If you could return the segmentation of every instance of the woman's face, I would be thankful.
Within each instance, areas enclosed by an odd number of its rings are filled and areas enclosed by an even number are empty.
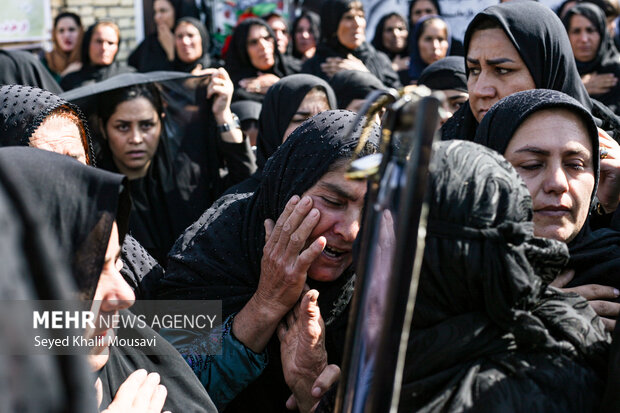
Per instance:
[[[427,15],[439,15],[438,11],[434,4],[430,1],[426,0],[417,0],[412,6],[410,15],[412,28],[416,24],[419,19]]]
[[[284,134],[282,141],[283,143],[293,131],[306,120],[323,111],[330,110],[330,108],[326,94],[320,90],[311,90],[304,98],[292,118]]]
[[[348,10],[340,19],[337,31],[338,42],[348,49],[353,50],[362,45],[366,38],[365,37],[366,21],[364,13],[362,9],[354,8]]]
[[[443,21],[436,19],[432,19],[425,27],[418,40],[418,45],[420,57],[425,64],[430,64],[443,58],[447,55],[449,44],[447,36],[447,26]]]
[[[311,29],[311,25],[310,21],[306,18],[299,19],[299,21],[295,29],[295,43],[297,50],[300,54],[303,54],[310,49],[316,47],[316,40],[313,33]]]
[[[31,137],[29,142],[30,146],[40,149],[67,155],[76,159],[81,163],[86,164],[86,154],[82,139],[80,129],[74,120],[60,114],[52,114],[46,118],[42,124],[37,128]]]
[[[580,62],[588,62],[592,60],[596,57],[601,41],[601,36],[592,22],[582,15],[573,15],[570,19],[570,23],[568,32],[570,41],[573,51],[576,60]]]
[[[131,307],[135,301],[135,294],[121,274],[122,262],[120,258],[120,250],[118,226],[114,221],[105,256],[104,265],[94,294],[93,305],[91,309],[95,316],[95,320],[106,319],[106,323],[95,323],[95,326],[103,325],[87,333],[87,339],[106,337],[96,341],[106,343],[93,348],[89,357],[89,362],[94,372],[99,370],[107,363],[109,356],[109,344],[114,339],[113,318],[121,310]]]
[[[467,82],[470,108],[474,117],[479,123],[493,104],[505,97],[517,92],[537,88],[527,66],[502,29],[487,29],[474,32],[471,38],[469,48],[466,53],[466,63],[469,72]]]
[[[100,25],[94,30],[89,47],[89,57],[92,64],[96,66],[107,66],[113,63],[119,47],[119,38],[114,28],[107,25]]]
[[[149,100],[143,97],[140,97],[120,103],[105,125],[106,136],[112,153],[113,159],[120,172],[132,179],[143,177],[146,173],[158,146],[162,127],[160,117],[153,105]]]
[[[517,130],[503,155],[512,164],[524,180],[532,197],[534,230],[536,236],[554,239],[565,242],[571,241],[579,232],[585,223],[590,207],[590,201],[594,188],[593,150],[585,125],[578,116],[565,109],[550,109],[533,113]]]
[[[202,40],[199,30],[193,25],[186,22],[182,22],[177,27],[175,31],[175,45],[178,58],[185,63],[192,63],[199,59],[203,55]]]
[[[55,29],[55,33],[58,45],[63,53],[68,53],[72,52],[76,46],[79,40],[79,27],[74,19],[70,17],[64,17],[59,20]]]
[[[249,30],[246,43],[248,55],[252,66],[259,70],[268,70],[272,68],[275,63],[275,40],[270,35],[266,27],[259,25],[252,25]]]
[[[171,30],[173,29],[175,22],[175,12],[173,7],[171,3],[167,0],[155,0],[153,5],[154,9],[154,20],[157,25],[165,25]]]
[[[399,16],[392,16],[387,19],[383,27],[382,42],[385,48],[390,52],[397,53],[404,51],[407,42],[408,30],[404,21]]]
[[[305,247],[311,245],[318,237],[323,236],[326,240],[326,246],[321,254],[311,265],[306,275],[313,280],[326,282],[333,281],[340,277],[346,268],[351,265],[353,244],[359,232],[363,205],[366,192],[366,181],[347,180],[344,175],[346,168],[346,162],[343,166],[322,176],[320,180],[302,195],[312,197],[313,207],[318,210],[320,214],[319,221],[309,237]]]
[[[288,30],[286,24],[282,18],[278,16],[273,16],[268,20],[268,24],[274,33],[276,37],[276,41],[278,49],[281,54],[285,54],[287,50],[289,42],[289,37]]]

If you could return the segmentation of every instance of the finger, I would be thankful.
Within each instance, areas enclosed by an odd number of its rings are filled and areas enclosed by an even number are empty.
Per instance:
[[[274,228],[275,224],[272,219],[267,219],[264,221],[265,233],[265,241],[266,243],[269,238]]]
[[[288,331],[288,329],[287,325],[285,321],[281,321],[278,325],[277,330],[277,334],[278,338],[281,342],[284,341]]]
[[[297,410],[297,404],[294,395],[292,395],[287,399],[286,404],[286,408],[290,410]]]
[[[600,317],[602,318],[600,318],[604,325],[606,330],[609,332],[613,332],[615,328],[616,322],[616,321],[611,319]]]
[[[588,302],[594,310],[599,316],[606,317],[616,318],[620,313],[620,304],[613,302],[601,300],[593,300]]]
[[[134,408],[140,411],[146,410],[148,408],[156,390],[160,382],[160,375],[157,373],[150,373],[145,380],[136,393],[134,398],[133,405]]]
[[[307,239],[300,239],[301,234],[295,233],[309,215],[313,215],[311,219],[316,219],[316,214],[310,214],[312,207],[312,199],[308,196],[304,196],[295,206],[295,207],[281,227],[281,231],[279,239],[279,246],[282,252],[291,256],[293,253],[296,257],[301,250]],[[299,248],[295,251],[288,247],[291,243]]]
[[[557,276],[550,284],[550,285],[555,287],[560,288],[564,287],[566,285],[573,279],[575,272],[574,270],[567,270]]]
[[[163,385],[159,384],[156,388],[149,404],[147,412],[152,413],[160,413],[165,403],[167,396],[167,388]]]
[[[138,369],[130,375],[128,377],[119,388],[110,406],[118,407],[120,409],[128,409],[132,404],[134,398],[139,389],[146,380],[147,376],[147,371],[143,369]]]
[[[301,207],[300,210],[299,215],[293,214],[289,219],[291,222],[291,228],[294,228],[294,232],[290,235],[289,240],[285,254],[289,257],[297,257],[307,243],[309,238],[320,219],[320,213],[318,209],[314,208],[307,212],[305,216],[300,215],[305,212],[306,207]],[[299,225],[297,221],[299,218],[303,219]]]
[[[100,407],[101,403],[102,403],[103,395],[102,383],[100,378],[97,378],[97,379],[95,383],[96,397],[98,407]]]
[[[326,240],[324,236],[320,236],[306,249],[300,254],[295,264],[295,272],[300,273],[306,274],[311,264],[319,257],[326,245]]]
[[[300,312],[301,314],[297,316],[302,318],[302,322],[307,324],[311,319],[318,319],[320,316],[320,310],[318,306],[318,298],[319,294],[318,291],[313,289],[304,294],[302,300],[300,307]]]
[[[598,299],[611,299],[616,298],[620,295],[620,291],[617,289],[609,286],[605,286],[596,284],[590,284],[586,285],[564,289],[564,291],[570,292],[574,292],[580,295],[588,300],[588,301]]]
[[[300,198],[295,194],[287,203],[282,214],[278,218],[272,231],[268,241],[269,244],[276,244],[278,241],[284,224],[299,202]]]
[[[319,398],[323,396],[331,386],[339,380],[341,373],[340,368],[335,364],[330,364],[325,368],[317,378],[313,384],[311,392],[311,395],[316,398]]]

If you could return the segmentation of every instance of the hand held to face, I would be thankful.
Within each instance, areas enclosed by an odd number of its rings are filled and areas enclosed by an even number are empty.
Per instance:
[[[611,213],[616,210],[620,201],[620,145],[604,131],[599,128],[600,165],[600,178],[597,190],[597,196],[602,206],[606,213]]]

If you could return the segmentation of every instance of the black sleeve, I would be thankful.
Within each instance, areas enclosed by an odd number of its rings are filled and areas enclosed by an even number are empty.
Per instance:
[[[245,137],[242,143],[230,143],[221,141],[219,146],[224,161],[228,170],[224,184],[225,188],[229,188],[231,186],[243,181],[251,176],[256,170],[256,166],[255,157],[253,153],[248,139]]]

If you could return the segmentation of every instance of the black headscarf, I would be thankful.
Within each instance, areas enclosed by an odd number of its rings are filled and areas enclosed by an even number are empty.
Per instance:
[[[28,146],[31,138],[36,130],[52,112],[60,108],[66,108],[75,113],[82,123],[78,127],[81,133],[82,143],[85,151],[87,163],[92,164],[94,160],[90,135],[85,117],[77,106],[72,104],[48,91],[29,86],[9,85],[0,87],[0,147],[7,146]]]
[[[136,84],[146,84],[154,97],[162,99],[165,116],[162,120],[162,130],[158,147],[145,177],[131,180],[130,190],[134,201],[130,224],[130,232],[160,263],[165,264],[167,254],[176,239],[184,229],[198,218],[227,187],[249,177],[255,168],[248,143],[234,144],[222,142],[217,131],[211,108],[212,100],[205,100],[205,88],[193,86],[188,83],[189,75],[175,72],[152,72],[145,74],[124,74],[94,85],[85,86],[68,94],[71,100],[79,105],[99,124],[98,110],[122,99],[122,90]],[[96,135],[95,141],[100,150],[97,154],[100,167],[113,171],[118,171],[104,136]],[[220,177],[220,167],[228,167],[227,177]]]
[[[61,93],[62,89],[42,63],[31,53],[24,51],[18,51],[0,50],[0,85],[16,84],[25,85],[41,88],[49,91],[53,93]]]
[[[472,35],[483,22],[489,21],[499,24],[525,63],[534,81],[536,88],[557,90],[565,93],[577,100],[594,116],[603,120],[603,129],[616,129],[620,124],[612,112],[599,103],[593,102],[588,95],[577,70],[568,36],[559,18],[547,7],[539,3],[530,1],[520,2],[516,1],[492,6],[477,14],[467,28],[464,40],[466,55]],[[442,139],[455,139],[472,140],[478,124],[467,101],[442,128]]]
[[[452,89],[467,92],[467,80],[464,63],[462,57],[452,56],[448,56],[430,65],[423,70],[418,80],[417,84],[426,86],[433,90],[443,90]]]
[[[234,30],[226,57],[225,69],[227,70],[235,86],[235,98],[240,100],[245,99],[261,101],[264,99],[264,95],[248,92],[239,86],[239,81],[245,78],[252,78],[258,76],[259,71],[262,73],[271,73],[281,78],[299,71],[298,63],[297,65],[290,56],[282,56],[277,48],[275,34],[264,20],[257,18],[248,18],[239,23]],[[274,65],[269,70],[259,70],[252,65],[247,49],[247,38],[252,25],[259,25],[266,28],[274,43]]]
[[[593,164],[595,176],[595,186],[591,197],[594,198],[596,191],[596,183],[599,177],[598,134],[591,118],[583,107],[573,99],[559,92],[538,89],[518,93],[503,99],[494,105],[484,118],[477,132],[475,141],[496,150],[503,154],[518,126],[530,115],[541,110],[551,108],[562,108],[570,110],[582,118],[587,127],[593,147]],[[617,275],[620,270],[620,232],[615,228],[605,228],[592,231],[588,220],[578,234],[568,245],[570,254],[569,268],[575,270],[575,275],[568,287],[589,284],[599,284],[620,288],[620,280]]]
[[[350,54],[361,60],[371,73],[372,73],[387,86],[397,88],[401,86],[399,78],[392,68],[390,59],[383,53],[378,51],[366,41],[355,50],[350,50],[340,43],[337,36],[338,27],[343,15],[349,10],[351,5],[356,0],[326,0],[321,7],[321,41],[317,47],[316,55],[305,62],[302,67],[302,72],[312,74],[327,80],[327,75],[321,70],[320,65],[329,57],[338,57],[345,58]]]
[[[310,23],[310,30],[314,37],[317,44],[317,46],[320,40],[321,28],[321,21],[319,15],[311,11],[307,10],[303,10],[301,14],[294,20],[292,27],[291,35],[293,47],[293,56],[299,59],[303,57],[297,50],[295,39],[295,35],[297,26],[302,19],[307,19]]]
[[[321,113],[308,120],[295,130],[266,163],[260,185],[254,194],[233,194],[221,198],[194,224],[179,238],[170,253],[168,271],[160,286],[160,299],[211,299],[222,300],[223,317],[241,310],[256,290],[260,275],[260,265],[265,239],[263,223],[266,218],[277,220],[291,196],[302,194],[316,183],[338,159],[349,158],[358,142],[359,124],[352,137],[346,134],[353,127],[356,115],[351,112],[336,110]],[[318,282],[308,279],[308,284],[320,292],[319,305],[327,326],[327,349],[331,362],[337,362],[342,352],[347,309],[353,287],[353,271],[350,267],[334,282]],[[278,339],[273,338],[269,346],[270,362],[265,373],[237,398],[237,408],[243,404],[248,411],[260,404],[262,411],[281,411],[290,392],[284,383],[280,363]],[[378,127],[374,127],[367,148],[369,153],[377,150]]]
[[[368,72],[355,71],[351,70],[347,70],[336,73],[330,80],[329,83],[333,89],[338,101],[338,108],[345,109],[355,99],[364,99],[372,92],[376,90],[387,90],[386,86],[375,76]]]
[[[474,411],[481,412],[514,411],[542,412],[595,411],[600,401],[607,362],[609,339],[600,320],[582,297],[547,287],[547,283],[560,272],[568,257],[566,247],[562,242],[533,237],[531,198],[527,188],[511,165],[500,155],[473,143],[454,141],[436,144],[431,168],[428,224],[424,257],[404,372],[400,411]]]
[[[396,56],[401,57],[407,57],[409,54],[409,50],[407,44],[401,52],[396,53],[391,51],[386,48],[383,42],[383,33],[385,25],[388,19],[395,17],[399,17],[404,23],[407,28],[409,27],[407,20],[400,14],[396,12],[392,12],[383,16],[379,21],[376,26],[374,35],[373,39],[371,43],[375,48],[378,51],[385,53],[390,59],[394,59]]]
[[[203,69],[207,68],[211,66],[211,59],[209,54],[210,46],[210,38],[205,26],[198,19],[191,17],[183,17],[178,19],[175,26],[175,30],[182,23],[186,23],[190,24],[196,28],[200,34],[202,45],[202,55],[197,60],[188,63],[180,60],[177,53],[174,63],[174,70],[184,72],[191,72],[199,63]]]
[[[62,78],[60,85],[65,91],[89,84],[99,82],[122,73],[133,72],[132,68],[123,65],[116,61],[117,56],[120,51],[121,39],[120,34],[118,41],[119,48],[114,58],[114,60],[110,65],[104,66],[93,65],[90,59],[89,52],[90,45],[95,29],[101,24],[107,22],[97,22],[90,26],[83,36],[81,48],[82,67],[79,71],[71,73]]]
[[[75,298],[76,285],[71,274],[70,264],[62,254],[56,238],[42,218],[42,206],[33,200],[30,191],[46,185],[39,180],[30,186],[24,183],[22,169],[39,168],[37,153],[42,151],[30,148],[1,148],[0,153],[0,247],[2,265],[0,269],[0,300],[23,300],[20,308],[39,300],[67,300]],[[1,314],[0,319],[3,333],[0,337],[0,348],[2,352],[0,359],[0,404],[2,410],[13,412],[16,408],[23,411],[97,412],[93,388],[94,379],[84,357],[78,356],[26,355],[10,356],[14,354],[23,354],[23,349],[32,346],[32,337],[26,333],[21,322],[29,322],[14,314]],[[43,331],[43,337],[57,338],[52,331]]]
[[[613,73],[616,77],[620,76],[620,55],[607,30],[606,18],[604,12],[596,5],[589,3],[580,3],[570,9],[562,20],[568,32],[570,28],[570,23],[573,16],[578,15],[582,16],[589,20],[596,29],[600,37],[600,42],[595,58],[588,62],[580,62],[575,59],[578,71],[580,75],[596,72],[599,74],[608,73]],[[592,96],[594,98],[605,104],[615,112],[620,114],[620,84],[617,84],[606,93]]]

